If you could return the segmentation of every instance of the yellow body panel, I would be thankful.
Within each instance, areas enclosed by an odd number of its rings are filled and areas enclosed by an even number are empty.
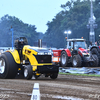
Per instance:
[[[20,64],[20,59],[19,54],[17,50],[10,50],[6,52],[10,52],[13,56],[14,59],[16,63]]]
[[[36,70],[38,66],[48,65],[52,65],[52,63],[45,63],[39,64],[37,61],[37,60],[34,55],[37,55],[39,53],[37,52],[33,49],[30,49],[31,46],[27,45],[26,44],[23,48],[22,53],[23,57],[24,55],[24,59],[25,61],[27,57],[28,58],[30,63],[32,66],[33,71],[37,71]],[[14,59],[17,64],[21,64],[20,57],[18,52],[15,48],[15,50],[10,50],[6,52],[10,52],[12,55]],[[24,62],[23,64],[25,64]]]
[[[48,65],[52,65],[52,63],[44,63],[46,64],[42,63],[44,64],[39,64],[37,61],[37,60],[34,55],[37,55],[39,53],[34,50],[28,48],[31,46],[27,45],[25,47],[24,45],[23,51],[23,55],[25,55],[29,60],[31,65],[38,66]],[[29,52],[30,52],[30,53],[29,54]]]
[[[37,68],[37,66],[32,66],[33,71],[35,71]]]

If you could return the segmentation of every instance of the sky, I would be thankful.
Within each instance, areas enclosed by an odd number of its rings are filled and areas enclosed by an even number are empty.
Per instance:
[[[47,24],[48,21],[52,21],[52,20],[56,15],[58,13],[63,10],[60,6],[62,5],[60,4],[64,4],[69,0],[0,0],[0,18],[7,14],[11,16],[14,16],[18,18],[23,21],[23,22],[28,24],[35,25],[36,29],[37,27],[36,31],[38,32],[42,32],[45,33],[47,29],[48,28],[46,24]]]

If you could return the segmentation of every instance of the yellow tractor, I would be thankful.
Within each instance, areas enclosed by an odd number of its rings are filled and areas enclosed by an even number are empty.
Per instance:
[[[60,68],[52,64],[52,52],[45,48],[37,47],[33,47],[29,45],[28,44],[27,39],[25,37],[21,37],[17,39],[16,38],[14,45],[15,49],[11,50],[8,50],[0,55],[0,78],[6,79],[7,78],[15,78],[17,74],[20,74],[24,76],[24,78],[29,79],[31,79],[33,77],[36,79],[43,74],[45,75],[45,77],[51,76],[49,77],[52,79],[56,79],[58,75],[59,69]]]

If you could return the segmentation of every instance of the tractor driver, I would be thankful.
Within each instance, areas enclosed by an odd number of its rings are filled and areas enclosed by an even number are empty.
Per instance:
[[[22,37],[21,39],[19,39],[18,45],[19,51],[18,49],[20,56],[21,61],[23,57],[22,56],[22,51],[24,44],[25,46],[24,41]]]
[[[19,49],[23,49],[24,44],[24,40],[22,39],[20,39],[18,45],[19,45]]]
[[[75,50],[79,49],[78,48],[78,45],[76,41],[74,44]]]

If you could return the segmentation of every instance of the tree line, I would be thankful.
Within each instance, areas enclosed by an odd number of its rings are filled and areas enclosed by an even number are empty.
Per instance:
[[[3,47],[3,46],[6,47],[4,46],[8,47],[6,46],[11,47],[12,45],[12,31],[11,31],[13,28],[13,34],[14,40],[17,38],[22,37],[26,37],[28,40],[28,44],[33,45],[34,45],[34,41],[35,42],[41,37],[43,37],[43,33],[41,32],[36,32],[36,28],[35,25],[32,25],[26,24],[19,19],[14,16],[9,16],[8,14],[4,16],[3,16],[0,21],[0,46]]]
[[[90,31],[87,27],[88,22],[90,17],[90,0],[71,0],[67,2],[66,3],[66,4],[61,5],[62,11],[55,15],[55,18],[52,19],[52,21],[48,21],[46,25],[49,26],[44,35],[42,32],[37,32],[36,29],[35,25],[31,25],[23,23],[22,21],[14,16],[6,15],[1,18],[0,23],[0,46],[11,46],[11,42],[12,38],[11,33],[12,35],[11,28],[12,26],[14,33],[14,39],[15,39],[21,36],[25,36],[28,40],[28,42],[30,45],[34,45],[34,41],[35,42],[40,38],[42,38],[45,43],[46,41],[47,46],[49,47],[64,48],[66,45],[66,38],[65,40],[66,34],[64,34],[64,31],[67,30],[71,30],[72,32],[69,36],[68,34],[68,38],[80,38],[82,37],[86,39],[87,40],[89,40],[89,31]],[[94,15],[96,18],[96,22],[98,26],[95,30],[96,40],[96,42],[99,38],[100,28],[99,30],[100,24],[100,0],[95,0],[93,3],[93,9]],[[38,22],[38,19],[37,20]]]
[[[44,38],[47,42],[47,44],[51,47],[64,48],[66,45],[66,38],[65,40],[66,35],[64,33],[65,30],[71,30],[72,32],[69,36],[68,34],[68,38],[80,38],[82,37],[86,39],[87,40],[89,40],[89,31],[90,31],[87,27],[88,22],[90,17],[90,0],[80,0],[74,1],[76,0],[71,0],[67,2],[65,3],[67,4],[61,5],[62,11],[58,13],[55,17],[55,18],[52,19],[52,21],[47,23],[48,28],[45,34]],[[93,3],[93,9],[94,15],[96,18],[96,22],[98,26],[95,30],[96,40],[96,42],[99,38],[100,30],[99,26],[100,28],[100,0],[95,0]]]

